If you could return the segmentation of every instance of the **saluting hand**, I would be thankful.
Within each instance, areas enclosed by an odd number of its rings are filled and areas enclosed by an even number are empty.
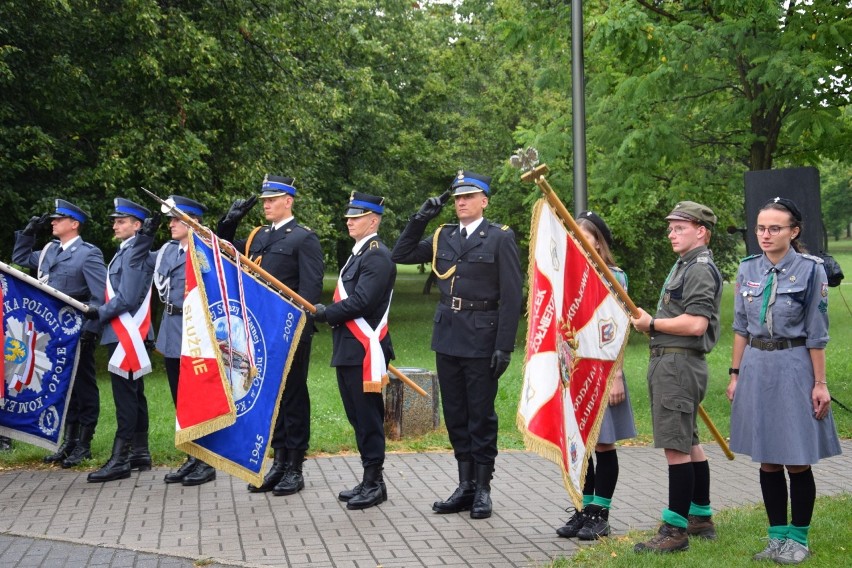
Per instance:
[[[224,223],[237,223],[248,213],[258,200],[258,196],[254,195],[246,200],[241,199],[235,200],[221,221]]]
[[[39,216],[34,216],[29,219],[28,223],[22,232],[22,234],[29,236],[36,236],[41,231],[47,228],[51,222],[50,214],[48,213]]]
[[[419,209],[417,213],[418,217],[424,220],[431,220],[439,215],[444,205],[449,199],[450,195],[450,191],[448,190],[439,196],[428,198]]]
[[[156,212],[150,217],[146,218],[143,222],[139,232],[141,235],[154,238],[161,222],[162,217],[160,213]]]

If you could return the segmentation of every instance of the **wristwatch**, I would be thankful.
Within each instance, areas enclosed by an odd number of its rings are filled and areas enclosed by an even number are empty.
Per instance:
[[[731,367],[733,368],[729,368],[728,372],[730,376],[730,374],[734,374],[738,375],[740,371],[740,369],[739,368],[735,368]]]
[[[651,318],[649,325],[649,332],[651,333],[655,333],[655,318]]]

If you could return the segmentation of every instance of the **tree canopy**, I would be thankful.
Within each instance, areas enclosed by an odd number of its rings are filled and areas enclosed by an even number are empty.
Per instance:
[[[0,256],[9,258],[13,230],[24,225],[29,216],[50,210],[54,197],[67,197],[94,215],[86,236],[109,251],[111,231],[106,219],[114,197],[124,196],[155,207],[138,189],[143,186],[160,195],[175,193],[201,199],[211,208],[211,225],[233,199],[256,193],[266,172],[296,177],[298,218],[318,232],[330,261],[350,246],[339,214],[352,189],[387,196],[389,207],[382,230],[389,243],[424,199],[442,192],[458,168],[494,176],[488,218],[512,225],[525,248],[535,188],[522,184],[505,162],[517,146],[535,145],[552,170],[550,181],[571,208],[570,3],[528,0],[401,3],[389,0],[250,0],[208,1],[7,0],[0,5],[0,202],[7,216],[7,237],[0,241]],[[832,225],[852,221],[852,213],[836,205],[849,185],[850,116],[849,111],[852,23],[851,7],[828,1],[725,0],[714,2],[612,1],[586,4],[584,12],[589,202],[610,224],[617,241],[614,252],[631,277],[631,293],[639,303],[653,299],[672,259],[660,219],[678,200],[691,199],[713,206],[722,226],[742,225],[743,175],[747,170],[806,165],[824,166],[824,205],[832,203]],[[712,244],[718,260],[729,268],[738,242],[717,230]],[[439,222],[453,219],[448,207]]]

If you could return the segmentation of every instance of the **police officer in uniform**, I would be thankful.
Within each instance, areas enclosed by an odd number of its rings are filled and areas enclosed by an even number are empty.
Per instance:
[[[431,262],[441,295],[434,319],[432,348],[436,353],[436,363],[445,422],[458,464],[459,486],[447,500],[433,503],[433,510],[438,513],[454,513],[469,510],[472,518],[489,518],[492,512],[490,486],[497,450],[498,421],[494,405],[499,378],[509,365],[522,307],[522,275],[514,234],[507,226],[489,222],[482,214],[489,202],[490,178],[464,170],[453,181],[450,190],[441,196],[429,198],[411,218],[391,252],[394,262],[409,264]],[[439,214],[452,192],[459,224],[442,225],[428,238],[421,240],[429,221]]]
[[[364,471],[362,481],[352,489],[341,491],[339,499],[347,502],[347,509],[353,510],[369,508],[388,500],[382,472],[385,450],[383,384],[386,380],[387,364],[394,356],[390,335],[387,331],[387,322],[396,271],[388,249],[377,235],[384,209],[384,198],[353,191],[345,215],[349,234],[355,242],[351,255],[341,271],[334,297],[336,301],[328,306],[317,304],[315,317],[317,322],[326,322],[333,326],[333,347],[332,364],[336,369],[339,389],[347,417],[354,430]]]
[[[655,447],[664,448],[669,470],[669,507],[663,511],[663,522],[657,534],[647,542],[638,543],[633,549],[637,552],[665,553],[689,549],[688,536],[716,539],[710,504],[710,474],[707,459],[698,438],[697,427],[698,406],[705,396],[709,374],[705,356],[718,341],[722,277],[707,246],[717,219],[711,208],[692,201],[681,201],[665,219],[669,222],[667,234],[675,253],[680,256],[666,279],[654,317],[640,309],[641,315],[631,321],[637,330],[650,333],[650,358],[648,374]]]
[[[69,201],[56,199],[54,213],[40,217],[32,217],[24,230],[16,232],[13,260],[18,264],[35,270],[38,279],[96,310],[103,304],[106,278],[106,268],[101,250],[79,237],[82,227],[90,218],[89,214]],[[64,469],[74,466],[91,457],[91,444],[99,417],[99,392],[96,379],[94,353],[100,333],[100,323],[87,320],[82,331],[75,380],[65,420],[64,439],[57,451],[43,458],[46,463],[60,463]],[[50,222],[55,240],[50,241],[40,252],[33,251],[39,227]]]
[[[251,232],[247,240],[234,241],[236,248],[293,291],[312,304],[320,301],[324,268],[323,255],[318,237],[313,231],[297,223],[292,211],[296,193],[293,178],[269,175],[263,181],[261,195],[265,218],[271,224],[257,227]],[[308,447],[310,435],[310,401],[307,383],[312,337],[315,330],[312,315],[307,320],[287,376],[271,443],[274,453],[273,465],[260,486],[248,485],[250,492],[271,492],[275,495],[291,495],[305,488],[302,467]],[[217,234],[227,240],[233,240],[239,222],[257,201],[258,197],[253,195],[249,200],[236,200],[218,224]]]
[[[116,372],[113,365],[113,356],[119,344],[120,317],[124,314],[132,315],[144,310],[150,310],[150,293],[153,271],[141,258],[147,257],[150,249],[150,239],[144,246],[134,247],[138,230],[152,238],[159,222],[159,214],[152,218],[148,209],[127,199],[117,197],[114,201],[115,210],[110,216],[113,220],[113,230],[121,245],[107,268],[109,282],[114,294],[96,311],[87,312],[85,317],[98,319],[104,326],[101,343],[108,347],[113,398],[115,403],[117,427],[111,457],[100,469],[88,475],[88,482],[105,482],[129,477],[132,469],[150,470],[152,462],[148,446],[148,409],[142,377],[150,368],[128,373],[126,377]],[[149,325],[147,334],[142,339],[153,340],[153,329]],[[134,356],[148,358],[141,346]]]
[[[163,245],[156,253],[152,253],[141,259],[154,270],[154,284],[164,307],[163,313],[157,336],[156,348],[164,357],[165,368],[173,400],[176,406],[177,399],[182,339],[183,304],[185,293],[185,281],[186,258],[189,236],[189,228],[177,218],[173,210],[164,205],[162,210],[169,219],[169,227],[172,239]],[[199,485],[216,479],[216,470],[202,460],[189,456],[177,471],[166,474],[163,480],[167,483],[181,483],[186,486]],[[167,202],[198,222],[206,210],[206,206],[195,200],[177,195],[170,195]],[[137,234],[135,247],[150,247],[154,240],[153,235]]]

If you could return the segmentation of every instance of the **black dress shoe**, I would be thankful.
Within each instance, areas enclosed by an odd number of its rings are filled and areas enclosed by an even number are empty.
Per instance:
[[[174,472],[170,472],[164,476],[164,482],[168,484],[181,482],[195,469],[199,462],[196,457],[189,456],[185,462]]]
[[[194,486],[203,484],[215,480],[216,476],[216,470],[211,466],[202,461],[199,460],[195,469],[183,479],[182,484],[184,486]]]

